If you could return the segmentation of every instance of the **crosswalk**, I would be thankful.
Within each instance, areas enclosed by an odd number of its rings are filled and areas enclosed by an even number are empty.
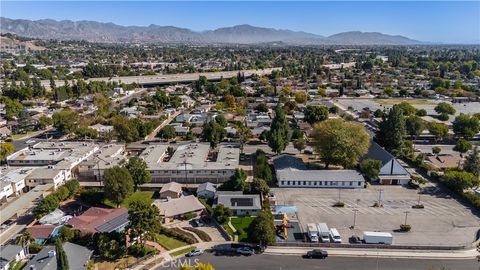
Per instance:
[[[460,205],[455,207],[440,201],[423,201],[420,203],[424,205],[424,209],[413,209],[412,206],[418,203],[416,201],[398,200],[387,200],[383,201],[383,207],[372,207],[376,201],[374,200],[363,200],[359,202],[352,200],[341,200],[345,203],[345,207],[331,207],[337,200],[330,199],[299,197],[290,202],[290,203],[300,208],[306,207],[305,208],[316,213],[331,214],[352,214],[355,209],[357,210],[359,214],[394,215],[402,214],[408,210],[411,215],[449,216],[467,216],[471,215],[468,209],[464,208]]]

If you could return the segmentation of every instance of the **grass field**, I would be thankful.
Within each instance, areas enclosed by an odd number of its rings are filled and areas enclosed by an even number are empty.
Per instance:
[[[169,254],[173,257],[180,255],[185,254],[195,249],[196,247],[194,246],[192,247],[185,248],[171,253]]]
[[[254,217],[231,217],[231,222],[234,227],[237,231],[238,237],[238,241],[247,241],[248,235],[248,229],[250,225],[254,219]],[[239,229],[241,232],[243,233],[239,233]]]
[[[188,244],[186,243],[167,236],[163,234],[157,234],[156,237],[157,243],[158,243],[166,249],[169,250],[175,249],[184,246]]]
[[[438,104],[434,102],[429,100],[417,99],[403,99],[405,100],[397,99],[376,99],[375,102],[382,105],[395,105],[405,101],[412,105],[435,105]]]
[[[128,256],[129,257],[122,258],[117,260],[113,262],[107,262],[107,261],[94,264],[94,265],[93,269],[102,270],[106,270],[123,269],[127,266],[125,265],[130,265],[136,262],[137,261],[134,257]]]
[[[121,204],[122,207],[128,208],[131,202],[136,201],[142,201],[148,204],[150,204],[154,201],[153,197],[154,193],[153,191],[138,191],[136,192],[135,192],[124,200]],[[114,203],[107,199],[106,198],[103,202],[104,204],[113,207],[117,207]]]

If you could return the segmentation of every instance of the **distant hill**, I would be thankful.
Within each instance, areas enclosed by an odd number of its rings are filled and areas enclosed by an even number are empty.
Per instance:
[[[247,25],[240,25],[201,32],[196,32],[189,29],[167,26],[152,25],[148,26],[122,26],[111,23],[104,23],[92,21],[79,21],[75,22],[70,20],[58,21],[47,19],[37,21],[0,17],[0,32],[5,33],[11,33],[21,36],[42,39],[75,40],[84,40],[92,42],[119,43],[186,43],[209,44],[218,43],[251,44],[277,42],[288,45],[395,45],[420,44],[421,42],[401,36],[395,36],[378,33],[346,32],[326,37],[309,33],[258,27]]]

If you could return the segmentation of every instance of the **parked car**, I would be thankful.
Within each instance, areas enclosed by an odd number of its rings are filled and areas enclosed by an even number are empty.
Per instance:
[[[204,223],[199,219],[194,219],[192,223],[193,226],[196,227],[200,227],[204,226]]]
[[[315,250],[308,251],[306,255],[304,256],[307,258],[313,258],[324,259],[328,257],[328,252],[324,250],[318,249],[313,249]]]
[[[199,256],[202,254],[203,254],[204,251],[202,249],[196,248],[195,249],[191,251],[186,254],[186,257],[190,257]]]
[[[36,142],[35,140],[27,140],[26,143],[28,144],[32,144]]]
[[[242,255],[249,256],[254,254],[254,252],[251,248],[247,247],[241,247],[236,250],[237,252],[238,253]]]
[[[356,244],[360,243],[362,242],[360,237],[356,235],[352,235],[349,239],[349,243]]]

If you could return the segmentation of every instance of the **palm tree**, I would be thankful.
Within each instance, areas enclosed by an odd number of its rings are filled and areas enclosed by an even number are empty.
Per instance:
[[[29,254],[29,247],[31,243],[34,239],[30,232],[26,231],[24,231],[19,237],[17,241],[18,244],[22,246],[24,250],[27,255]]]

